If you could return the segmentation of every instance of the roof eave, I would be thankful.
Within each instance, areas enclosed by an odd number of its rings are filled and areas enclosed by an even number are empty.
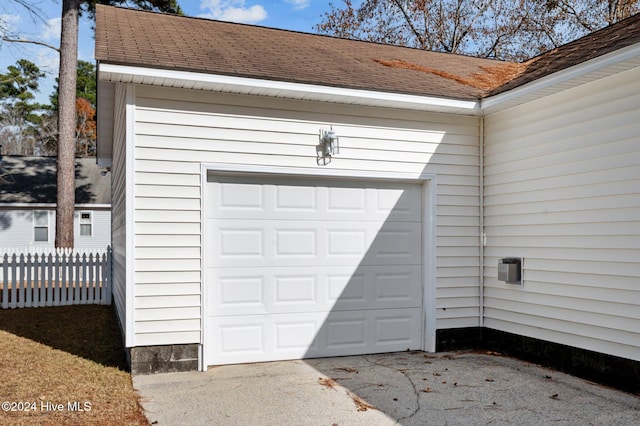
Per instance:
[[[56,203],[28,202],[6,202],[0,201],[0,209],[4,210],[15,209],[56,209]],[[80,203],[74,205],[75,210],[85,209],[88,210],[110,210],[111,206],[111,203],[105,204]]]
[[[98,72],[98,79],[103,82],[140,84],[251,95],[266,96],[288,99],[324,102],[375,107],[397,108],[422,111],[472,115],[480,115],[479,102],[476,100],[462,100],[416,95],[336,87],[281,81],[223,75],[115,64],[100,62]]]
[[[480,102],[479,108],[485,114],[493,113],[566,90],[577,86],[635,68],[640,66],[640,42],[584,62],[543,77],[501,93],[484,98]]]

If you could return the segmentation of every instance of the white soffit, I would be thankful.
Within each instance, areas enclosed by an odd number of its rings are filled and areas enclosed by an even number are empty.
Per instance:
[[[604,55],[574,66],[541,78],[503,93],[480,100],[480,108],[484,115],[496,112],[575,87],[593,81],[635,68],[640,66],[640,44],[635,44]]]
[[[128,83],[167,87],[201,90],[292,99],[377,107],[396,108],[423,111],[452,113],[470,115],[480,115],[479,102],[433,97],[343,88],[269,80],[170,70],[101,63],[99,63],[99,81],[115,83]]]

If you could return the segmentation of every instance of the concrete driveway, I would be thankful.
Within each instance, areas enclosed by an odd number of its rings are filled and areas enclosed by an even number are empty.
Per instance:
[[[600,386],[571,376],[507,357],[484,353],[440,353],[405,352],[399,353],[213,367],[208,372],[172,373],[133,377],[134,387],[140,392],[146,415],[152,424],[167,425],[406,425],[632,425],[640,425],[640,397]]]

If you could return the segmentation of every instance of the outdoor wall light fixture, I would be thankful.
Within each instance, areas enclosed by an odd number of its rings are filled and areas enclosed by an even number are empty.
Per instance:
[[[330,163],[333,156],[339,154],[339,138],[336,134],[331,127],[330,130],[326,130],[320,129],[319,136],[319,144],[317,147],[317,163],[320,165],[326,165]]]

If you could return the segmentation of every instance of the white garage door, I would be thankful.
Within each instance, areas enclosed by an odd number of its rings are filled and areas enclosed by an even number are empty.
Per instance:
[[[291,178],[209,176],[206,191],[206,299],[205,349],[209,365],[387,352],[422,348],[422,188],[419,184],[327,181]]]

